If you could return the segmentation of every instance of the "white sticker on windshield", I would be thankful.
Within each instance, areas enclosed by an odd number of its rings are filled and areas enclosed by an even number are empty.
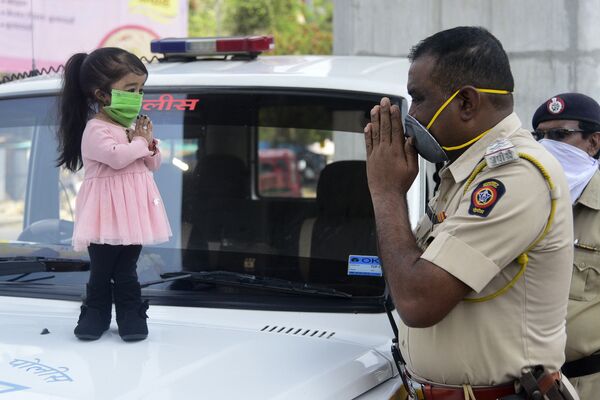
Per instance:
[[[371,276],[382,277],[382,272],[381,265],[379,257],[375,256],[359,255],[350,255],[348,259],[348,275],[359,276]]]

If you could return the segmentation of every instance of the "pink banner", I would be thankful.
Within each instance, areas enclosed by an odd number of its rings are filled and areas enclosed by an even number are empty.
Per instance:
[[[188,0],[0,0],[0,72],[18,72],[31,70],[33,64],[37,69],[62,64],[75,52],[89,52],[99,47],[114,46],[124,48],[140,56],[150,56],[150,40],[162,37],[178,37],[187,36],[188,26]]]

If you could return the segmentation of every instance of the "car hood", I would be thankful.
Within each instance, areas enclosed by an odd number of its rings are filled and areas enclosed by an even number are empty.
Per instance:
[[[72,333],[79,309],[75,302],[11,298],[3,297],[0,302],[0,398],[21,399],[185,399],[190,398],[231,399],[235,398],[256,399],[348,399],[356,397],[393,376],[392,363],[378,349],[389,345],[389,337],[369,338],[330,322],[331,331],[305,326],[312,318],[296,312],[301,325],[289,323],[295,319],[288,313],[205,309],[157,306],[150,307],[149,334],[148,340],[134,343],[124,343],[118,335],[116,323],[98,341],[86,342],[77,340]],[[354,315],[348,315],[344,318],[361,318]]]

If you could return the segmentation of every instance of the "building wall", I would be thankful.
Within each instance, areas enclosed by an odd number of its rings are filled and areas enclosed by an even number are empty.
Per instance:
[[[515,108],[526,128],[531,128],[531,116],[539,104],[552,95],[563,92],[574,91],[585,93],[600,101],[600,5],[599,0],[334,0],[334,53],[342,55],[387,55],[405,57],[412,46],[422,39],[438,31],[461,25],[476,25],[485,27],[501,41],[509,56],[515,81]]]

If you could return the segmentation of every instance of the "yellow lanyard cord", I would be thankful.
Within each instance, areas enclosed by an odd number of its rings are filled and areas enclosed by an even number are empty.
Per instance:
[[[433,124],[437,118],[440,114],[453,99],[457,96],[461,89],[458,89],[448,98],[436,112],[428,124],[427,123],[426,129],[429,129]],[[509,94],[512,92],[505,90],[491,89],[479,88],[475,88],[478,92],[494,94]]]
[[[465,143],[460,145],[447,147],[448,146],[441,146],[443,150],[450,151],[458,150],[466,147],[469,146],[479,140],[491,130],[490,128],[479,135],[469,141]]]
[[[437,118],[450,102],[457,96],[460,91],[461,90],[456,90],[452,96],[446,100],[443,104],[436,112],[429,123],[426,127],[426,129],[429,129],[433,124]]]
[[[509,94],[512,92],[505,90],[493,89],[489,89],[477,88],[476,90],[479,92],[494,94]]]
[[[464,400],[477,400],[472,389],[472,386],[469,384],[463,384],[462,387],[463,388]]]
[[[519,157],[529,161],[538,169],[546,181],[550,190],[551,196],[551,207],[548,219],[544,229],[540,236],[516,259],[521,267],[515,276],[503,287],[497,291],[489,295],[477,298],[465,298],[464,301],[471,302],[484,302],[495,298],[503,294],[515,285],[515,284],[524,273],[528,264],[528,257],[527,253],[539,243],[548,233],[553,222],[556,209],[556,203],[555,186],[548,172],[540,162],[532,156],[518,152]],[[479,163],[471,174],[466,183],[463,193],[465,195],[470,185],[478,174],[487,166],[486,161],[484,160]]]
[[[442,105],[436,112],[425,128],[429,130],[430,128],[441,113],[453,99],[457,96],[460,91],[460,89],[452,94]],[[488,130],[487,130],[476,137],[463,144],[455,146],[446,147],[442,146],[443,149],[447,151],[452,151],[461,149],[466,147],[474,143],[482,138],[486,134],[490,131]],[[511,92],[504,90],[493,89],[475,88],[478,92],[494,94],[510,94]]]

